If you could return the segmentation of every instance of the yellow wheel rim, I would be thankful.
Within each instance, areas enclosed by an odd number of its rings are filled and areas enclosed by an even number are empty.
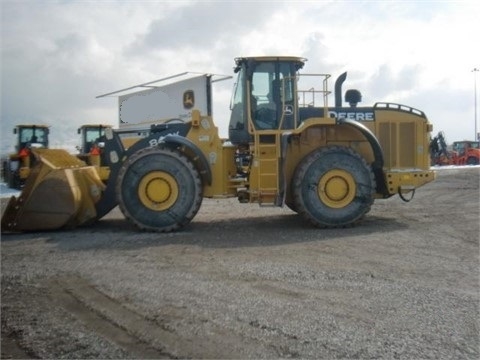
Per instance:
[[[179,192],[179,187],[174,177],[167,173],[162,171],[154,171],[149,173],[141,179],[138,188],[138,195],[141,202],[145,207],[155,211],[162,211],[168,209],[175,203],[178,198]]]
[[[332,208],[342,208],[350,204],[355,197],[357,188],[353,177],[349,172],[342,170],[336,169],[329,171],[321,177],[318,186],[318,195],[322,203]]]

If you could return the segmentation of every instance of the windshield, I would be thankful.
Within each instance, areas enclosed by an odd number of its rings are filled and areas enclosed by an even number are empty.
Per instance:
[[[99,127],[97,128],[87,129],[86,132],[85,137],[85,141],[88,142],[96,142],[98,141],[100,137],[104,135],[104,129],[103,127]]]
[[[22,128],[21,127],[19,136],[20,142],[24,146],[28,143],[35,143],[46,144],[47,140],[47,129],[41,128]]]

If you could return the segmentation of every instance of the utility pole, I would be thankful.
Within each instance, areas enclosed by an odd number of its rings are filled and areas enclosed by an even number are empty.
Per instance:
[[[474,136],[474,141],[478,141],[480,140],[478,135],[477,128],[477,89],[476,78],[476,74],[479,70],[478,68],[474,68],[472,71],[474,74],[474,123],[475,121],[474,126],[475,131]]]

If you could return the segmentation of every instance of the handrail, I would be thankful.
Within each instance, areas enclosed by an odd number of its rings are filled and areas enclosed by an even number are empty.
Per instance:
[[[415,114],[424,118],[426,118],[426,116],[424,112],[415,108],[413,108],[409,106],[396,103],[380,102],[378,102],[374,104],[374,109],[381,108],[385,109],[389,109],[399,111]]]
[[[296,90],[296,98],[293,105],[299,108],[304,107],[315,107],[315,98],[318,93],[323,97],[323,102],[324,114],[328,114],[328,96],[331,92],[328,89],[328,79],[332,76],[329,74],[298,74],[295,76],[282,78],[282,92],[283,90],[282,99],[282,112],[279,124],[279,128],[283,128],[283,124],[285,116],[285,112],[288,107],[285,103],[285,81],[289,79],[294,79],[298,83],[300,77],[313,76],[319,77],[323,77],[322,84],[322,90],[316,90],[312,87],[307,90]],[[294,129],[299,125],[298,112],[293,110],[293,114],[287,114],[294,116]],[[311,95],[311,101],[305,106],[306,100],[305,98],[307,93]]]
[[[322,84],[322,90],[316,90],[312,87],[307,90],[297,90],[297,93],[299,100],[302,99],[302,102],[299,102],[299,107],[314,107],[316,98],[315,99],[316,94],[320,94],[323,98],[323,106],[326,110],[328,107],[328,95],[332,93],[328,89],[328,79],[332,76],[329,74],[300,74],[297,78],[310,76],[313,77],[323,77]],[[311,101],[307,104],[305,99],[307,94],[311,94]]]

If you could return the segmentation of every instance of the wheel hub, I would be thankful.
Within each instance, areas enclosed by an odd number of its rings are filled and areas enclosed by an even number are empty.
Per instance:
[[[174,177],[167,173],[162,171],[153,171],[144,176],[139,183],[138,192],[139,198],[143,205],[152,210],[157,211],[161,211],[170,208],[177,200],[179,192],[178,185]]]
[[[335,169],[327,172],[320,179],[318,186],[318,195],[321,201],[326,205],[332,208],[342,208],[350,204],[355,197],[356,191],[356,184],[351,174],[344,170]]]

